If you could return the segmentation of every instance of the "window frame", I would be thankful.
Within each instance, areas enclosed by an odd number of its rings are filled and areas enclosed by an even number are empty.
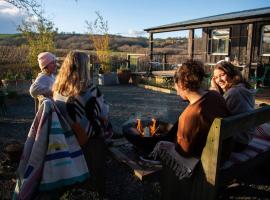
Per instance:
[[[269,53],[263,53],[263,45],[264,31],[265,26],[269,26],[270,29],[270,24],[266,24],[262,26],[261,31],[261,35],[260,50],[260,54],[261,56],[265,56],[270,57],[270,50]]]
[[[231,28],[227,27],[225,29],[225,27],[223,28],[219,28],[211,29],[210,32],[211,30],[210,35],[210,54],[213,55],[220,55],[229,56],[230,50],[231,34]],[[228,30],[229,34],[228,34],[229,36],[227,40],[228,40],[228,51],[224,53],[213,52],[213,31],[217,31],[218,30]]]

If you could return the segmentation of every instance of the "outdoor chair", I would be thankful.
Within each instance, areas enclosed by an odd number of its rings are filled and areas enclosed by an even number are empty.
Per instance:
[[[230,181],[250,176],[258,166],[267,166],[270,158],[270,135],[266,128],[262,130],[262,124],[270,121],[270,106],[264,106],[256,110],[225,118],[216,118],[213,122],[208,134],[207,140],[200,159],[195,168],[191,177],[184,177],[183,179],[179,180],[176,173],[177,168],[173,168],[162,161],[163,165],[161,179],[161,183],[162,199],[166,200],[181,199],[201,199],[214,200],[218,198],[218,193],[224,189]],[[224,156],[222,158],[223,144],[231,141],[237,131],[243,131],[253,127],[256,127],[256,133],[246,149],[240,152],[235,152],[231,153],[230,158],[224,162]],[[258,129],[259,124],[261,128]]]

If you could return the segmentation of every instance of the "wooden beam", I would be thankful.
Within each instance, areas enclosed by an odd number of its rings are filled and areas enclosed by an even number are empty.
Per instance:
[[[208,51],[208,44],[209,42],[208,37],[209,39],[208,32],[208,28],[203,28],[202,31],[202,59],[204,60],[201,60],[205,63],[209,61],[207,59]]]
[[[248,31],[247,48],[247,63],[246,61],[247,67],[245,69],[244,73],[244,77],[247,81],[249,77],[249,72],[251,68],[252,55],[253,39],[253,25],[254,27],[253,23],[250,23],[248,26]]]
[[[165,71],[167,61],[167,57],[165,52],[163,55],[162,62],[163,67],[163,71]]]
[[[190,29],[189,31],[188,46],[188,55],[191,60],[193,58],[194,48],[194,29]]]
[[[132,56],[128,55],[127,56],[127,68],[130,69],[130,57]]]
[[[152,70],[153,66],[152,68],[153,56],[153,33],[149,33],[149,50],[150,62],[150,64],[151,62],[149,71],[151,74]]]
[[[149,33],[149,48],[150,62],[154,61],[153,60],[153,33]]]
[[[228,21],[223,21],[213,22],[190,24],[168,27],[152,29],[146,29],[144,30],[150,33],[158,33],[167,32],[184,30],[201,28],[210,27],[220,26],[224,26],[238,24],[245,24],[262,21],[270,21],[270,17],[260,17],[262,18],[248,19],[239,19]]]

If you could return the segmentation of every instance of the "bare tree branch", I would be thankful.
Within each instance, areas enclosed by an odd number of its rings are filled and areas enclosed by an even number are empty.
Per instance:
[[[100,63],[104,72],[110,71],[110,52],[109,45],[110,39],[108,31],[109,31],[108,22],[107,20],[104,20],[103,16],[99,13],[101,12],[95,11],[97,17],[93,22],[85,21],[89,32],[90,39],[92,42],[96,51],[97,56]]]

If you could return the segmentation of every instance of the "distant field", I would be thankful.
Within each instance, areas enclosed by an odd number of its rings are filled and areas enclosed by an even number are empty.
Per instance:
[[[20,34],[0,34],[0,39],[8,38],[12,38],[20,36]]]

